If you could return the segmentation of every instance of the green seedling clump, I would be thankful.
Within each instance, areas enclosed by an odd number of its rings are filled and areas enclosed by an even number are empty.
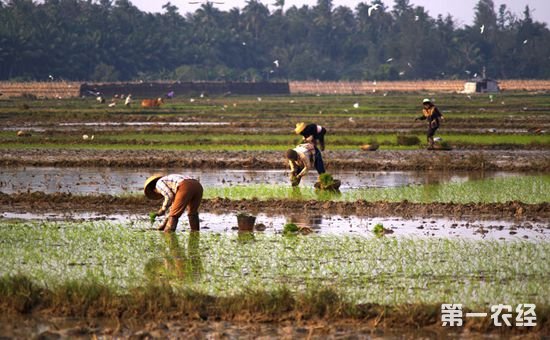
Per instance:
[[[287,235],[296,233],[299,231],[299,227],[296,224],[292,223],[287,223],[286,225],[285,223],[283,230],[283,234]]]
[[[332,175],[328,173],[324,173],[319,176],[319,182],[320,182],[322,187],[326,187],[334,184],[334,179]]]
[[[157,216],[157,213],[155,212],[151,212],[149,213],[150,223],[153,224],[154,224],[155,220]]]
[[[384,235],[384,228],[383,224],[379,223],[375,225],[373,229],[373,233],[377,236],[380,237]]]

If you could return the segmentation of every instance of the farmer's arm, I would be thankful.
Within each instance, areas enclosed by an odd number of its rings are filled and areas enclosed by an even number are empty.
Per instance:
[[[174,198],[174,194],[170,188],[161,180],[159,180],[156,185],[156,189],[163,195],[164,199],[161,209],[159,211],[159,215],[163,215],[170,205],[171,205]]]
[[[299,158],[302,162],[304,165],[303,169],[302,170],[297,176],[297,177],[301,177],[300,178],[306,175],[308,171],[312,168],[312,164],[310,158],[306,155],[302,153],[299,153]]]
[[[437,119],[445,120],[444,119],[444,117],[437,107],[436,107],[434,111],[436,115]]]

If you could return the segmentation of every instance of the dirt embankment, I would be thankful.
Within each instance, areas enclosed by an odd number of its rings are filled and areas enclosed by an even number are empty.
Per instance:
[[[234,169],[283,169],[287,167],[283,152],[261,151],[219,151],[213,152],[191,151],[125,150],[84,150],[42,149],[0,150],[0,166],[90,166],[152,168],[163,167]],[[541,172],[550,171],[550,158],[547,151],[541,150],[469,150],[435,151],[422,150],[392,151],[385,150],[372,152],[358,151],[328,151],[323,154],[327,169],[358,170],[490,170],[513,171],[536,171]]]
[[[513,219],[546,220],[550,219],[550,203],[528,204],[519,202],[497,203],[472,203],[468,204],[446,203],[436,203],[424,204],[405,201],[401,202],[369,202],[362,200],[356,202],[283,200],[279,199],[262,200],[252,199],[233,200],[222,198],[204,199],[200,210],[207,212],[247,211],[253,213],[280,214],[304,213],[309,214],[316,213],[367,216],[391,216],[408,218],[413,217],[435,217],[440,216],[460,218],[465,217]],[[7,195],[0,192],[0,204],[11,212],[96,212],[104,214],[109,214],[125,212],[140,214],[145,214],[158,204],[142,197],[118,197],[109,195],[79,196],[68,194],[46,194],[37,192]]]

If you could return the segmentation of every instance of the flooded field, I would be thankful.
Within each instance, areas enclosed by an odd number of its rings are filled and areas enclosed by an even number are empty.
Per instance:
[[[515,240],[538,241],[550,241],[550,225],[543,222],[533,222],[506,220],[492,220],[435,218],[429,219],[416,218],[408,219],[397,217],[372,217],[325,215],[320,214],[305,216],[301,214],[282,215],[258,214],[256,218],[256,229],[266,233],[279,234],[283,232],[284,224],[293,223],[301,227],[311,228],[312,233],[322,235],[376,237],[373,230],[376,225],[381,224],[388,230],[386,236],[391,237],[436,238],[460,238],[478,240]],[[101,221],[114,224],[118,224],[133,229],[154,231],[157,224],[151,225],[147,217],[141,215],[119,214],[106,215],[99,213],[50,213],[46,214],[28,213],[5,213],[0,214],[0,221],[6,224],[10,221],[26,221],[34,223],[38,221],[59,222],[88,222]],[[201,230],[205,232],[224,233],[238,232],[236,213],[226,214],[201,213]],[[185,216],[183,216],[178,230],[183,232],[189,230]]]
[[[485,336],[479,332],[526,337],[550,334],[550,265],[547,257],[550,252],[550,144],[547,94],[504,94],[495,104],[481,97],[446,94],[437,97],[446,117],[438,134],[452,151],[426,150],[424,123],[414,123],[421,99],[417,93],[386,96],[324,96],[245,98],[234,96],[194,102],[177,98],[154,112],[120,106],[111,110],[92,99],[62,101],[16,99],[0,103],[0,280],[0,337],[41,338],[105,337],[158,338],[349,338],[452,338]],[[200,180],[205,189],[200,211],[201,233],[191,233],[184,214],[174,234],[155,231],[160,219],[151,224],[148,214],[158,209],[161,202],[147,200],[142,193],[143,181],[153,173],[182,173]],[[298,121],[317,123],[327,128],[327,149],[323,154],[328,172],[343,182],[338,193],[314,190],[317,174],[309,174],[296,189],[290,186],[284,152],[300,141],[292,129]],[[462,303],[464,312],[487,312],[492,304],[536,304],[537,327],[530,329],[492,327],[491,318],[471,320],[455,332],[441,326],[441,303]],[[252,234],[238,231],[237,214],[246,213],[257,217]],[[401,144],[399,135],[419,138],[413,145]],[[379,144],[378,151],[363,151],[361,145]],[[285,226],[294,224],[299,231],[285,233]]]
[[[154,173],[183,173],[199,180],[206,187],[222,187],[238,185],[265,184],[277,184],[288,183],[288,170],[241,170],[161,168],[149,169],[94,167],[29,167],[6,167],[0,168],[0,192],[7,193],[29,192],[62,193],[86,194],[99,193],[115,195],[117,194],[141,192],[144,179]],[[461,183],[474,180],[520,176],[520,172],[494,172],[472,171],[468,172],[428,171],[355,171],[336,170],[331,173],[342,181],[341,190],[345,192],[350,189],[369,188],[386,188],[413,185],[443,183]],[[303,182],[305,186],[313,186],[317,176],[312,175],[305,178]]]

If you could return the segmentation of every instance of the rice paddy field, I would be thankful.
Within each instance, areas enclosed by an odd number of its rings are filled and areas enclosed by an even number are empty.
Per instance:
[[[550,97],[544,92],[506,92],[490,95],[387,93],[357,96],[333,96],[237,97],[179,96],[155,110],[123,105],[124,100],[113,98],[114,108],[90,98],[54,100],[3,99],[0,104],[0,328],[1,336],[18,338],[41,337],[231,338],[280,337],[286,338],[393,337],[542,337],[550,335]],[[146,178],[155,173],[183,173],[199,179],[205,190],[200,212],[201,232],[190,232],[185,214],[173,234],[155,231],[161,220],[150,221],[149,212],[159,209],[161,202],[146,200],[141,189]],[[343,184],[337,192],[315,190],[316,174],[311,173],[296,187],[291,187],[284,152],[301,141],[292,130],[299,121],[318,123],[328,129],[323,155],[328,171]],[[437,134],[447,150],[426,150],[425,123],[416,121],[422,98],[432,97],[446,118]],[[444,304],[461,305],[461,326],[444,325]],[[494,306],[511,306],[510,326],[497,326]],[[239,213],[255,216],[253,231],[242,231],[236,222]],[[535,305],[536,325],[519,325],[529,312],[520,308]],[[379,144],[376,152],[360,149],[364,144]],[[486,313],[485,317],[473,316],[469,313]]]

